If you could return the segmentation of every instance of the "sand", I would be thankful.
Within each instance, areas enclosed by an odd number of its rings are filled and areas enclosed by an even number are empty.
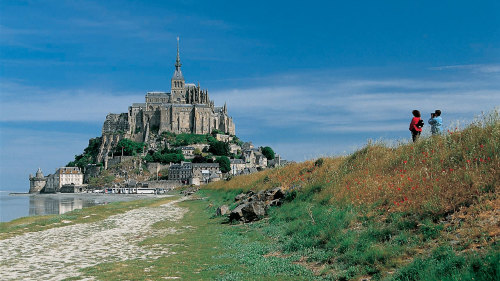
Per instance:
[[[98,222],[63,226],[42,231],[27,233],[0,241],[0,280],[61,280],[66,278],[80,276],[80,269],[101,263],[121,261],[133,259],[155,259],[161,256],[175,254],[164,245],[142,247],[137,244],[147,237],[178,232],[179,230],[174,228],[158,230],[152,229],[152,224],[162,220],[176,221],[182,218],[187,210],[176,205],[182,199],[157,207],[147,207],[135,209],[122,214],[115,215]],[[93,280],[91,277],[84,280]]]

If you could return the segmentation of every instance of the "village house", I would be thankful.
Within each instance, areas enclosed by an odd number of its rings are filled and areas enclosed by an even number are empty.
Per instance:
[[[245,161],[242,159],[230,159],[230,163],[231,169],[230,174],[234,176],[237,175],[241,174],[241,173],[245,168]]]

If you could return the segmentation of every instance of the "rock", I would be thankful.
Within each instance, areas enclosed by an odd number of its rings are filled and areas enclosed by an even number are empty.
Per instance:
[[[247,194],[243,193],[239,193],[241,194],[236,195],[234,200],[237,202],[238,201],[244,200],[247,196]]]
[[[184,196],[188,196],[193,194],[197,192],[199,189],[195,187],[189,187],[187,188],[181,192]]]
[[[229,207],[226,205],[221,205],[223,206],[218,207],[216,213],[217,216],[223,216],[229,213]]]
[[[284,198],[284,193],[281,188],[282,187],[277,187],[270,190],[268,190],[265,192],[266,198],[266,200],[272,201],[278,199]]]
[[[234,221],[234,220],[238,221],[243,219],[243,214],[242,210],[245,205],[246,204],[241,204],[231,211],[230,216],[229,214],[229,219],[230,221]]]
[[[271,206],[281,206],[282,202],[283,201],[279,199],[275,199],[271,201],[266,205]]]
[[[253,201],[255,202],[251,202],[244,204],[241,210],[245,222],[248,222],[260,219],[262,217],[266,214],[265,209],[265,205],[263,202],[259,201]]]

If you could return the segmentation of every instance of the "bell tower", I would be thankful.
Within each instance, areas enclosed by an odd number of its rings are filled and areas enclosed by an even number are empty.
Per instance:
[[[172,103],[185,103],[186,99],[185,80],[182,73],[181,69],[181,65],[179,51],[179,37],[177,37],[177,55],[175,67],[175,71],[171,80],[171,89]]]

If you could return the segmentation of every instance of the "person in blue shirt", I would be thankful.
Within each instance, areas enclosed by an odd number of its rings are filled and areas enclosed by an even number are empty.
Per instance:
[[[442,122],[441,112],[440,110],[436,110],[435,113],[431,113],[431,117],[428,122],[431,126],[431,129],[432,135],[436,135],[442,133]]]

